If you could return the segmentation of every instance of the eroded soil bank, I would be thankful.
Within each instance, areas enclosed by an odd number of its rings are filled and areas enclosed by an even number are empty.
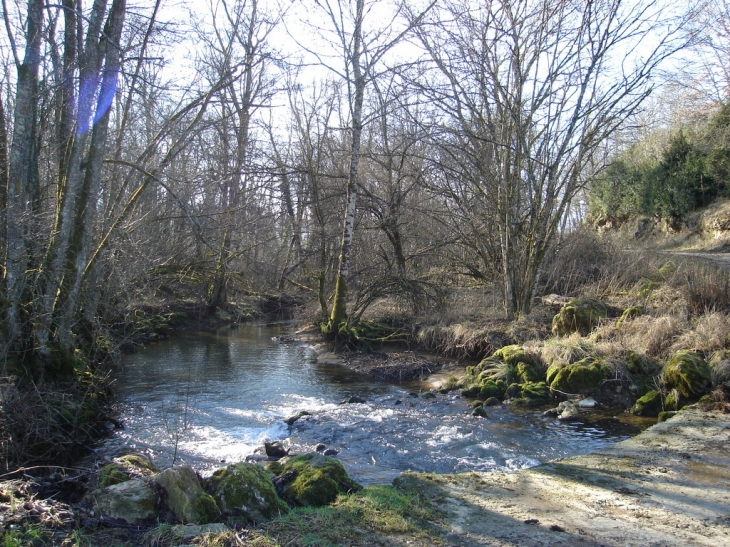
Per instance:
[[[657,424],[635,437],[593,454],[559,460],[517,473],[471,473],[455,475],[405,474],[396,481],[416,490],[440,508],[439,535],[450,545],[466,546],[642,546],[711,546],[730,545],[730,415],[693,408],[683,411],[667,422]]]

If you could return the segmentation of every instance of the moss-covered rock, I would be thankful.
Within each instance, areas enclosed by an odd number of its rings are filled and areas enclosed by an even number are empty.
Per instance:
[[[167,492],[167,504],[179,520],[184,523],[206,524],[217,519],[220,515],[220,511],[214,499],[203,490],[196,472],[189,465],[167,469],[157,475],[155,480]]]
[[[589,357],[572,364],[566,365],[560,368],[551,376],[550,389],[563,393],[572,394],[582,394],[590,391],[596,388],[607,377],[607,371],[600,360]]]
[[[289,508],[277,494],[270,474],[261,466],[249,463],[239,463],[216,470],[207,482],[208,490],[223,514],[235,520],[262,522],[278,516],[287,512]]]
[[[674,416],[679,412],[676,411],[663,411],[658,413],[658,422],[662,422],[666,421]]]
[[[586,337],[607,315],[607,306],[597,298],[585,298],[575,299],[567,303],[554,317],[552,323],[552,333],[556,336],[562,336],[577,332]]]
[[[555,378],[559,371],[569,363],[557,361],[551,364],[547,369],[546,374],[546,381],[549,386]]]
[[[641,416],[645,416],[656,417],[663,410],[662,403],[662,396],[657,390],[651,390],[637,400],[633,407],[631,409],[631,413]]]
[[[493,359],[516,366],[521,363],[524,363],[535,366],[540,366],[540,359],[526,351],[524,347],[517,345],[509,345],[501,348],[492,354],[492,356],[488,359]]]
[[[688,351],[680,351],[675,354],[664,368],[662,372],[662,378],[663,382],[666,386],[677,390],[680,395],[688,399],[696,399],[702,396],[711,386],[711,369],[700,355],[696,353]]]
[[[99,487],[104,488],[130,480],[131,478],[128,473],[124,472],[117,463],[111,463],[99,469]]]
[[[523,362],[517,364],[516,370],[516,374],[519,379],[522,383],[538,382],[542,380],[543,375],[541,369],[537,366]]]
[[[549,388],[545,382],[530,382],[521,384],[513,384],[506,390],[509,395],[509,400],[510,404],[522,406],[541,406],[547,404],[551,397]]]
[[[282,495],[286,499],[291,500],[295,505],[314,507],[323,506],[331,503],[341,494],[346,494],[360,490],[361,486],[350,478],[341,463],[336,459],[323,456],[317,453],[312,453],[291,457],[284,465],[282,474],[276,479]]]
[[[115,458],[112,463],[102,467],[99,471],[99,487],[104,488],[115,484],[119,484],[134,478],[148,478],[160,471],[156,467],[147,456],[135,454],[130,454],[117,458]]]

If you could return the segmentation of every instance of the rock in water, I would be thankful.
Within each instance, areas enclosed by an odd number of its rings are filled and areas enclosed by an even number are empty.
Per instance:
[[[270,442],[264,442],[265,450],[267,456],[277,458],[281,458],[287,455],[288,451],[284,446],[281,441],[274,441]]]

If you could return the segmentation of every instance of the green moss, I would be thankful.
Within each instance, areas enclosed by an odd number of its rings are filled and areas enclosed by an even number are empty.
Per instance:
[[[661,410],[662,412],[662,398],[660,393],[655,390],[651,390],[637,400],[631,410],[631,413],[641,416],[647,416],[656,417]]]
[[[215,521],[220,515],[220,509],[212,496],[204,492],[200,492],[196,497],[193,508],[195,516],[194,522],[201,524],[206,524]]]
[[[130,454],[114,459],[119,464],[126,470],[134,472],[139,475],[146,476],[152,476],[160,471],[158,467],[154,465],[150,459],[145,456],[137,454]]]
[[[635,318],[640,316],[644,313],[640,306],[632,306],[625,309],[616,324],[616,328],[621,328],[622,325],[626,320]]]
[[[492,356],[488,359],[492,359],[504,362],[516,366],[521,363],[525,363],[530,365],[539,366],[540,362],[539,359],[528,352],[522,346],[516,345],[509,345],[501,348],[492,354]]]
[[[620,357],[625,360],[627,369],[631,374],[638,375],[653,375],[659,372],[661,365],[660,363],[644,355],[629,350],[622,353]]]
[[[330,458],[314,453],[295,456],[284,464],[283,475],[293,470],[295,478],[283,487],[283,497],[290,498],[297,504],[302,506],[317,507],[329,504],[335,501],[339,494],[346,494],[360,490],[361,486],[349,478],[348,474],[340,462],[334,458]]]
[[[120,468],[120,466],[114,463],[112,463],[102,467],[99,471],[99,485],[102,489],[112,485],[121,483],[130,480],[130,476]]]
[[[711,369],[700,355],[696,353],[687,351],[680,351],[673,355],[669,362],[664,368],[662,372],[662,380],[667,387],[676,389],[680,395],[688,399],[696,399],[703,395],[711,386]]]
[[[257,522],[268,520],[288,511],[288,507],[278,496],[270,475],[264,468],[256,464],[244,463],[240,463],[216,470],[208,480],[209,490],[221,511],[227,515]]]
[[[570,301],[554,316],[552,323],[552,333],[556,336],[563,336],[574,332],[578,332],[585,337],[607,316],[607,309],[604,303],[595,298],[583,298]]]
[[[550,399],[550,392],[546,382],[530,382],[521,384],[513,384],[506,390],[509,397],[510,403],[522,406],[541,406],[547,404]]]
[[[575,363],[563,366],[552,375],[552,379],[550,383],[550,388],[559,392],[571,394],[582,394],[594,389],[606,378],[607,372],[606,368],[602,365],[601,361],[591,357],[587,357]]]
[[[656,286],[655,282],[647,278],[643,278],[636,284],[635,289],[635,294],[637,298],[644,299],[648,298]]]
[[[663,406],[665,410],[670,411],[675,411],[680,410],[681,406],[679,394],[676,390],[673,390],[669,393],[668,393],[664,399]]]
[[[501,380],[494,381],[488,380],[481,385],[479,389],[479,397],[486,399],[492,397],[500,399],[500,400],[504,398],[506,387],[507,387],[505,382]]]
[[[658,413],[658,422],[662,422],[666,421],[677,414],[677,411],[663,411]]]
[[[567,363],[561,362],[555,362],[549,366],[546,372],[546,383],[551,384],[560,370],[567,365]]]
[[[542,374],[540,368],[537,366],[523,362],[517,364],[516,374],[522,383],[537,382],[542,380]]]

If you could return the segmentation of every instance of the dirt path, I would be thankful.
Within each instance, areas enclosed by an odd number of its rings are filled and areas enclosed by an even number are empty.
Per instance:
[[[596,453],[557,461],[517,473],[472,473],[456,475],[406,474],[397,480],[415,488],[442,509],[442,519],[436,524],[447,545],[470,547],[483,546],[621,546],[653,547],[664,546],[730,546],[730,415],[691,409],[680,413],[669,421],[655,425],[638,436]]]

